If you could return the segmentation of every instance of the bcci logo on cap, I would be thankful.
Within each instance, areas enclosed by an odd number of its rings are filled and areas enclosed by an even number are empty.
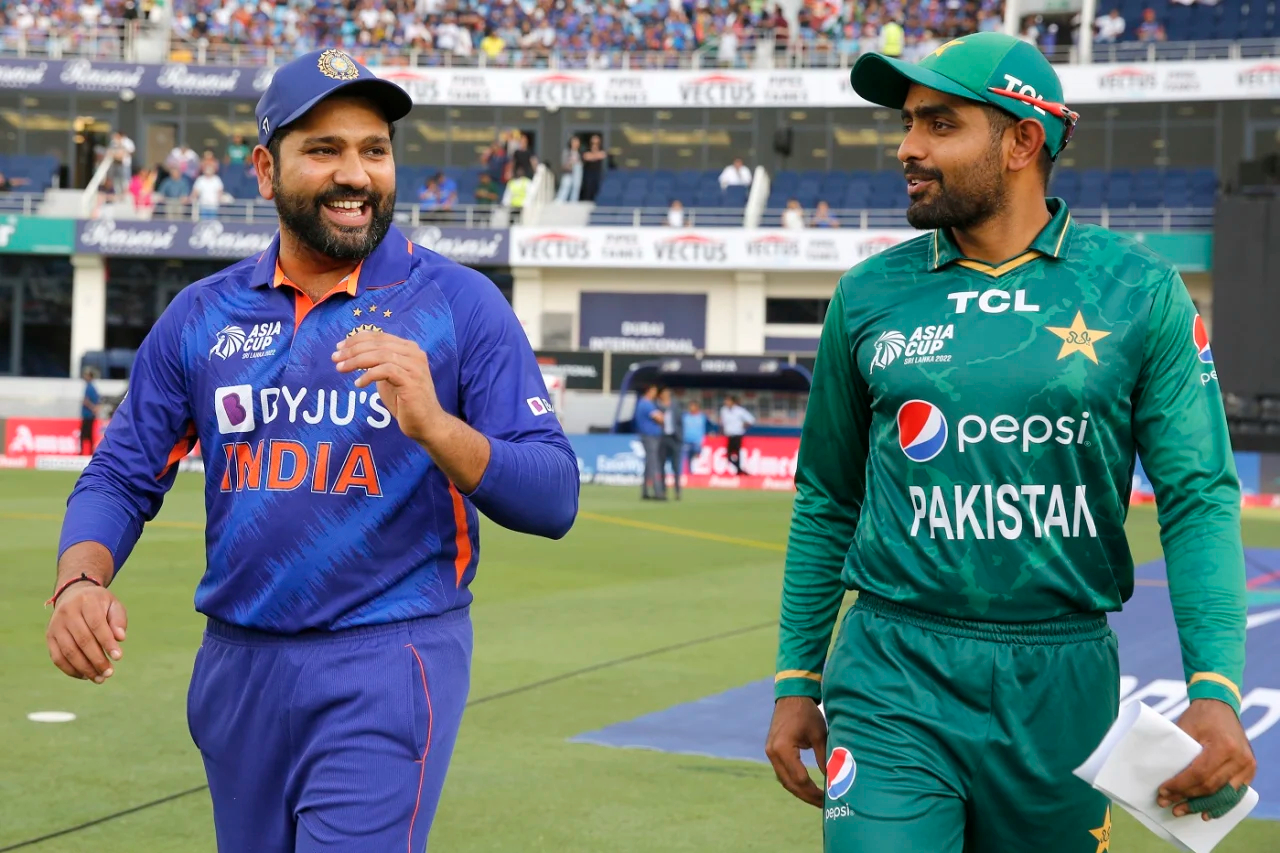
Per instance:
[[[920,463],[932,460],[944,449],[948,438],[948,425],[944,415],[938,407],[928,402],[920,400],[910,400],[902,405],[897,414],[897,418],[900,446],[904,454],[913,461]]]
[[[339,50],[331,49],[323,52],[318,59],[318,69],[327,77],[337,80],[353,80],[358,77],[359,71],[354,61],[346,54]]]

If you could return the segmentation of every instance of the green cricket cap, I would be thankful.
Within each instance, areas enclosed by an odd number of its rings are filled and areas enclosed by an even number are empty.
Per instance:
[[[851,83],[856,93],[869,102],[891,108],[902,109],[912,83],[948,94],[997,107],[1019,119],[1039,120],[1045,130],[1047,147],[1055,160],[1069,140],[1079,116],[1064,106],[1061,82],[1048,60],[1035,46],[1002,33],[986,32],[961,37],[944,44],[914,64],[878,54],[866,54],[859,58],[851,72]]]

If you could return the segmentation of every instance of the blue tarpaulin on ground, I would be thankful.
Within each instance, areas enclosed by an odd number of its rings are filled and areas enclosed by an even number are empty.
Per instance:
[[[724,692],[576,736],[574,742],[764,762],[763,742],[772,712],[772,679],[763,679]],[[1280,652],[1280,549],[1250,549],[1246,552],[1249,591],[1248,662],[1242,691],[1244,698],[1242,718],[1253,745],[1259,769],[1254,783],[1262,798],[1253,816],[1280,820]],[[1187,706],[1176,630],[1168,595],[1163,560],[1137,568],[1138,588],[1122,613],[1111,616],[1111,623],[1120,640],[1122,701],[1137,699],[1170,716],[1179,714]]]

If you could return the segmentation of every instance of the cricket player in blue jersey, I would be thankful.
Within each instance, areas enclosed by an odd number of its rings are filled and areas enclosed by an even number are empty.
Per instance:
[[[424,850],[468,693],[472,641],[469,588],[478,560],[477,512],[512,530],[558,539],[568,531],[578,510],[576,458],[554,415],[532,350],[507,301],[487,278],[412,243],[391,224],[396,193],[392,124],[412,108],[408,95],[335,49],[310,53],[280,68],[257,106],[259,139],[252,156],[262,196],[276,202],[281,229],[268,251],[185,288],[159,319],[137,354],[128,394],[67,503],[47,642],[53,662],[68,675],[103,683],[119,660],[128,619],[110,585],[174,480],[178,463],[199,440],[205,462],[207,568],[195,592],[195,607],[209,619],[188,695],[188,721],[207,770],[219,850],[228,853]]]

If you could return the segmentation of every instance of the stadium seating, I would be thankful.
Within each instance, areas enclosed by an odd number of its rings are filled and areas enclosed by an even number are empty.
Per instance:
[[[1117,8],[1126,22],[1126,30],[1121,41],[1132,42],[1138,39],[1138,27],[1145,9],[1150,8],[1155,12],[1157,21],[1164,25],[1167,42],[1272,38],[1280,34],[1280,12],[1270,0],[1230,0],[1212,5],[1197,3],[1189,6],[1167,0],[1101,0],[1098,5],[1098,15],[1104,15]],[[1162,58],[1175,58],[1165,50],[1161,50]]]
[[[1214,208],[1218,179],[1213,169],[1148,168],[1135,170],[1119,169],[1110,171],[1061,169],[1055,170],[1050,193],[1064,199],[1072,209],[1097,210]],[[780,226],[782,212],[789,200],[796,199],[809,217],[819,201],[826,201],[833,210],[900,211],[908,202],[900,172],[889,170],[877,172],[780,171],[773,176],[770,194],[761,223],[764,227]]]
[[[10,180],[23,179],[31,183],[15,187],[15,191],[36,191],[46,189],[52,186],[54,178],[58,171],[58,160],[55,156],[0,155],[0,173]]]
[[[620,170],[607,173],[595,202],[597,207],[591,214],[590,225],[635,225],[634,209],[643,208],[640,225],[667,225],[667,209],[673,200],[679,200],[686,210],[686,221],[709,227],[740,227],[749,189],[745,187],[730,187],[722,191],[718,182],[720,169],[710,170]]]

